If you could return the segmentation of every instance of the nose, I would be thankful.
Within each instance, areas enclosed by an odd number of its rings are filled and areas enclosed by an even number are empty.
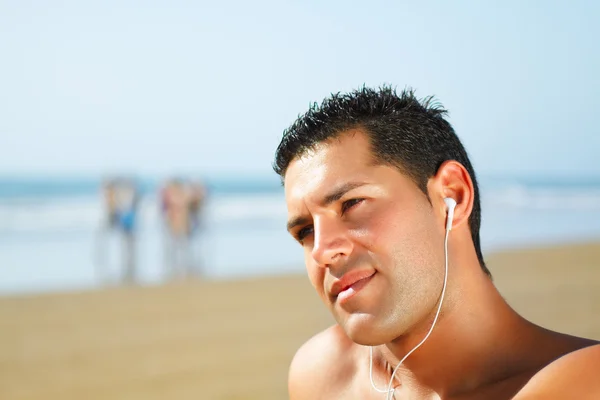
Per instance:
[[[353,249],[353,244],[346,229],[341,221],[336,221],[332,219],[321,218],[314,221],[314,242],[312,252],[312,257],[319,267],[326,268],[331,268],[338,264],[343,264],[345,260],[349,257]]]

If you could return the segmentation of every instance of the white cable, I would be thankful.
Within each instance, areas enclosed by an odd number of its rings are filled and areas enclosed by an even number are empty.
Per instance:
[[[445,274],[442,292],[441,291],[440,301],[433,323],[427,334],[420,343],[419,343],[410,351],[405,355],[395,368],[391,376],[387,390],[383,390],[376,387],[373,380],[372,370],[373,360],[373,347],[370,348],[370,379],[372,387],[377,391],[381,393],[386,393],[386,400],[390,400],[392,399],[395,388],[392,388],[394,377],[399,368],[407,358],[411,354],[423,344],[429,337],[436,323],[440,313],[444,298],[447,284],[448,272],[448,256],[447,243],[450,229],[446,229],[444,244],[445,262]]]
[[[375,384],[373,378],[372,369],[373,371],[373,348],[374,347],[370,346],[370,368],[369,372],[371,384],[374,390],[375,390],[380,393],[388,393],[388,391],[384,389],[381,389],[375,386]],[[393,393],[394,389],[392,389]]]

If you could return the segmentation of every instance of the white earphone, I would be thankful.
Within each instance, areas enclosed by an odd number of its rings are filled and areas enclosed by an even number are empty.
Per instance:
[[[446,230],[449,230],[448,231],[452,229],[452,225],[454,214],[454,210],[457,204],[456,200],[450,197],[446,197],[445,199],[444,197],[444,203],[446,204],[447,208],[447,217]]]
[[[412,353],[426,341],[430,335],[438,319],[444,299],[447,284],[448,272],[448,253],[447,246],[449,233],[452,228],[454,213],[455,208],[457,204],[456,200],[450,197],[447,197],[443,199],[447,207],[446,231],[444,243],[445,263],[445,273],[443,286],[437,311],[430,329],[424,339],[420,342],[410,351],[403,357],[393,371],[388,385],[387,390],[380,389],[375,386],[372,373],[373,361],[373,347],[370,347],[370,379],[372,387],[378,392],[386,394],[386,400],[389,400],[393,398],[395,388],[392,388],[394,377],[397,371],[402,364],[408,357]]]

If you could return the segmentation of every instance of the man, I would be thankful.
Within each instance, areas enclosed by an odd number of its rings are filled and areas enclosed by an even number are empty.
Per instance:
[[[124,283],[134,283],[136,279],[136,253],[135,249],[136,231],[140,198],[139,188],[133,179],[121,178],[114,178],[103,183],[102,192],[106,210],[106,219],[103,223],[96,240],[96,254],[97,272],[99,276],[103,277],[108,255],[108,234],[115,232],[122,238],[122,265],[121,278]]]
[[[187,276],[191,269],[191,260],[190,235],[192,219],[190,213],[190,198],[186,182],[180,179],[171,179],[166,185],[162,191],[161,195],[162,199],[162,209],[165,220],[165,255],[167,272],[170,278],[182,278]]]
[[[291,399],[573,399],[600,398],[600,346],[594,341],[549,331],[522,318],[505,302],[494,285],[481,253],[479,235],[481,213],[477,180],[466,152],[449,123],[444,119],[445,111],[429,100],[418,101],[410,90],[398,94],[388,86],[376,91],[366,88],[344,95],[335,95],[312,108],[287,129],[277,150],[274,168],[283,179],[289,216],[288,229],[303,248],[309,279],[338,323],[312,338],[299,349],[289,369],[289,390]],[[450,217],[445,198],[457,202]]]

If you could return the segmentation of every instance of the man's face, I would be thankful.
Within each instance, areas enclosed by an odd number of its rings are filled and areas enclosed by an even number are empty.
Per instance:
[[[436,217],[426,196],[411,179],[392,166],[374,164],[367,135],[357,130],[344,133],[337,139],[322,143],[312,152],[291,162],[285,176],[285,192],[288,211],[288,229],[304,249],[305,261],[310,281],[337,321],[355,342],[363,344],[380,344],[402,335],[430,314],[438,299],[442,285],[444,269],[443,262],[443,221]]]

